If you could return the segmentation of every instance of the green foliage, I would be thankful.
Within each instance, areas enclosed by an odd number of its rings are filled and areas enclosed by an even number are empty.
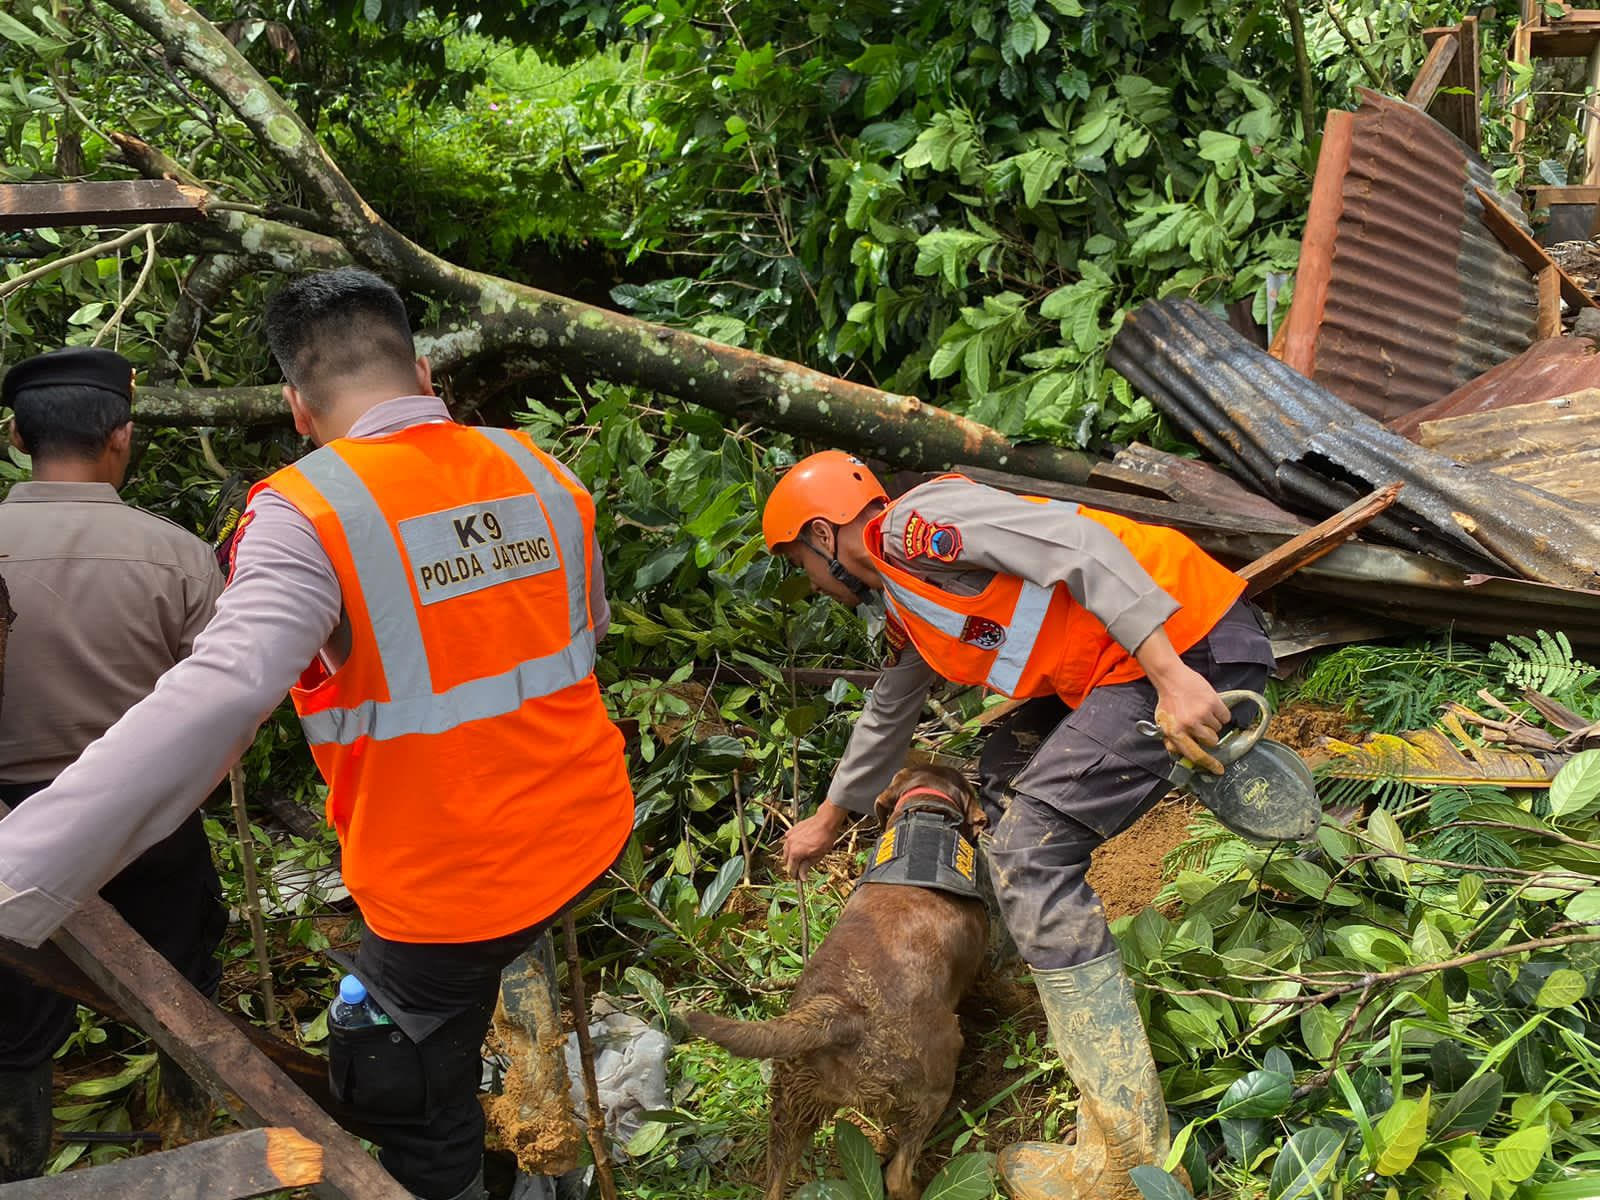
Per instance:
[[[1483,651],[1452,639],[1417,639],[1401,645],[1359,644],[1339,648],[1316,661],[1301,682],[1296,695],[1306,700],[1339,706],[1362,727],[1395,731],[1422,728],[1431,724],[1448,701],[1471,702],[1491,678],[1491,661]]]
[[[1209,302],[1244,301],[1265,322],[1267,274],[1292,268],[1315,155],[1315,131],[1300,128],[1289,30],[1277,5],[1202,2],[1163,6],[1075,0],[1014,0],[1004,8],[983,2],[720,7],[690,0],[620,9],[597,5],[580,18],[571,0],[534,0],[533,19],[620,40],[630,71],[580,94],[591,109],[632,113],[638,124],[588,163],[583,179],[643,178],[628,217],[629,254],[670,261],[676,278],[617,290],[616,299],[641,314],[850,373],[957,408],[1009,434],[1081,443],[1156,432],[1153,409],[1103,366],[1103,350],[1131,305],[1152,295],[1191,294]],[[1449,4],[1424,14],[1390,3],[1368,22],[1369,55],[1402,75],[1416,65],[1420,26],[1448,20]],[[1348,103],[1359,71],[1326,13],[1308,14],[1313,76],[1325,104]]]
[[[1384,1194],[1501,1198],[1528,1181],[1550,1184],[1593,1166],[1588,1123],[1600,1109],[1600,1044],[1594,1040],[1596,943],[1562,940],[1600,917],[1592,763],[1579,757],[1556,803],[1540,804],[1491,788],[1434,788],[1424,801],[1393,811],[1375,805],[1345,826],[1326,824],[1310,850],[1255,847],[1202,823],[1200,840],[1172,858],[1179,872],[1161,911],[1150,909],[1113,925],[1125,959],[1144,985],[1148,1025],[1167,1097],[1183,1118],[1167,1169],[1183,1163],[1203,1194],[1323,1197]],[[1143,1196],[1179,1199],[1177,1180],[1151,1168],[1138,1178]],[[1326,674],[1365,680],[1348,651]],[[1393,656],[1379,656],[1379,673],[1393,670]],[[1396,681],[1384,678],[1375,688],[1388,695]]]

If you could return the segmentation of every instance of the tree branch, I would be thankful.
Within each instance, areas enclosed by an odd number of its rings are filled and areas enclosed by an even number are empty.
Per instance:
[[[935,467],[967,463],[1071,482],[1085,481],[1094,461],[1088,455],[1050,447],[1018,447],[990,428],[921,401],[838,379],[801,365],[717,343],[452,264],[405,238],[382,220],[357,194],[296,114],[217,29],[181,0],[106,0],[156,37],[185,65],[224,98],[310,194],[320,198],[340,230],[344,250],[397,285],[455,302],[474,317],[438,332],[441,361],[456,363],[492,351],[519,350],[549,363],[552,371],[599,377],[700,404],[741,420],[753,420],[908,465]],[[250,254],[282,252],[288,270],[332,260],[331,241],[287,226],[235,225],[241,245]],[[213,222],[262,222],[251,214],[223,210],[212,214]]]
[[[113,238],[94,244],[84,249],[40,265],[12,279],[0,284],[0,299],[67,266],[107,254],[144,237],[155,229],[154,225],[145,224],[139,226]]]
[[[243,426],[284,423],[289,415],[282,398],[281,385],[208,389],[195,389],[161,385],[138,387],[132,411],[134,423],[147,426]]]
[[[380,217],[369,207],[328,155],[312,132],[219,30],[182,0],[105,0],[161,43],[178,62],[210,86],[233,110],[308,195],[316,198],[322,210],[342,233],[360,236],[383,224]]]

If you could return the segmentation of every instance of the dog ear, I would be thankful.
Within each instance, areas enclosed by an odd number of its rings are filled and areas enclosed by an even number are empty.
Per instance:
[[[877,797],[874,812],[880,828],[887,828],[888,821],[900,796],[907,788],[907,777],[914,768],[903,768],[894,775],[885,790]]]

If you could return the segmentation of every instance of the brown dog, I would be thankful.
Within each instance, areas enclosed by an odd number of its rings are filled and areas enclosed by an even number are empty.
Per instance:
[[[889,1200],[917,1200],[912,1171],[925,1141],[950,1099],[962,1038],[954,1010],[983,963],[989,928],[983,902],[920,886],[868,883],[855,887],[835,925],[807,963],[786,1015],[768,1021],[744,1022],[698,1011],[685,1016],[690,1029],[741,1056],[775,1059],[770,1090],[767,1200],[782,1200],[795,1162],[818,1128],[841,1107],[854,1107],[887,1130],[895,1148],[885,1175]],[[922,808],[949,806],[969,841],[985,820],[971,787],[955,770],[921,765],[901,770],[877,801],[877,816],[886,830],[895,825],[911,791]]]

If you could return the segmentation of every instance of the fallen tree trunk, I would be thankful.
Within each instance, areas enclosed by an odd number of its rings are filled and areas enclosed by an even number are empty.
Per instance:
[[[965,462],[1066,482],[1083,482],[1094,462],[1087,454],[1045,446],[1017,446],[991,428],[922,401],[831,376],[806,366],[718,343],[450,263],[401,235],[366,203],[292,107],[256,71],[221,31],[181,0],[103,0],[161,43],[168,55],[221,96],[305,195],[316,229],[255,215],[208,192],[204,229],[250,260],[286,272],[350,261],[369,267],[400,287],[445,301],[455,314],[418,341],[443,373],[476,359],[515,355],[557,374],[604,379],[705,406],[732,418],[812,437],[895,463],[934,468]],[[147,389],[135,417],[150,424],[249,424],[273,418],[279,401],[254,388],[217,392]],[[193,186],[200,183],[169,157],[135,137],[115,137],[125,157],[145,174]]]

